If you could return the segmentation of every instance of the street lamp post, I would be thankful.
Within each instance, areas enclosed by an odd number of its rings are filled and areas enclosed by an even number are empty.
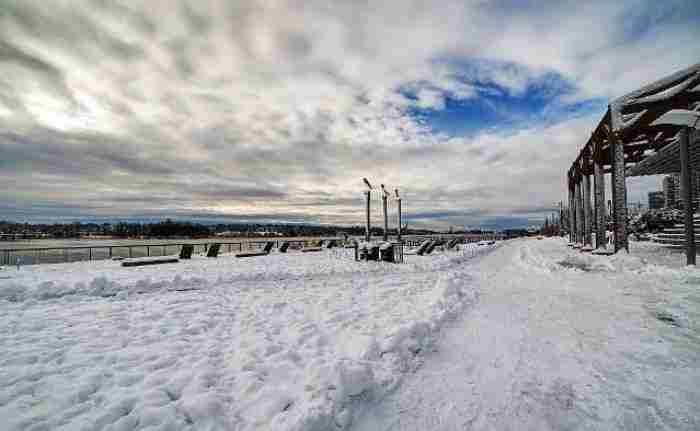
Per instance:
[[[384,226],[383,237],[383,241],[388,241],[388,221],[387,206],[387,202],[388,194],[383,184],[380,185],[382,192],[382,197],[383,219]]]
[[[366,184],[369,189],[365,191],[366,203],[366,230],[365,239],[368,243],[371,238],[371,231],[370,210],[371,194],[372,186],[366,178],[363,178],[364,183]]]
[[[399,195],[398,189],[395,189],[395,198],[397,202],[398,218],[397,236],[397,240],[400,244],[402,241],[401,237],[402,229],[402,201],[400,196]]]

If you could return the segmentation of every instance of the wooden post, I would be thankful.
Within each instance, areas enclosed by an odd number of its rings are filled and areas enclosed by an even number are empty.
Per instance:
[[[583,175],[582,179],[583,185],[583,198],[584,226],[584,245],[586,250],[592,250],[592,231],[591,208],[591,188],[590,175]]]
[[[690,139],[691,131],[689,127],[683,127],[680,132],[679,136],[680,152],[681,176],[681,194],[684,206],[685,242],[687,265],[696,265],[696,250],[693,215],[694,211],[693,205],[692,174],[692,168],[690,164]]]
[[[595,208],[597,230],[596,231],[596,250],[604,250],[606,247],[606,220],[605,197],[605,187],[604,172],[602,162],[599,157],[594,157],[594,166]]]
[[[581,183],[580,179],[575,179],[575,202],[576,224],[576,246],[581,247],[583,240],[583,203],[581,187]]]
[[[622,143],[614,133],[610,133],[609,137],[610,139],[612,170],[612,205],[614,232],[614,250],[616,253],[623,248],[629,252],[627,233],[627,220],[626,187],[624,153]]]
[[[570,241],[572,245],[576,243],[575,228],[575,207],[574,190],[571,184],[571,180],[569,180],[570,184],[569,185],[569,206],[568,210],[569,214],[569,231]]]
[[[366,232],[365,239],[368,243],[369,242],[371,237],[371,232],[370,211],[370,192],[368,189],[366,192],[365,190],[366,202]]]

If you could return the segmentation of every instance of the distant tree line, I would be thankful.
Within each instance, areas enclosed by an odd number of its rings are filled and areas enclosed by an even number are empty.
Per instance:
[[[6,221],[0,221],[0,233],[7,234],[41,234],[54,238],[76,238],[88,235],[102,235],[123,238],[202,238],[215,235],[244,236],[253,237],[274,235],[289,236],[332,236],[337,235],[360,236],[365,235],[365,227],[361,225],[349,226],[275,223],[229,223],[207,224],[177,221],[168,219],[153,223],[129,222],[106,223],[80,222],[47,224],[37,223],[18,223]],[[417,229],[409,228],[402,231],[402,235],[434,234],[439,232],[426,229]],[[491,233],[480,229],[456,231],[450,229],[454,234],[475,233]],[[372,236],[380,236],[383,232],[382,228],[375,225],[372,229]],[[396,229],[390,229],[389,235],[396,235]]]

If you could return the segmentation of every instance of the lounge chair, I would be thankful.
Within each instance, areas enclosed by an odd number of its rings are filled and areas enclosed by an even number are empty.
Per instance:
[[[194,246],[190,244],[187,244],[183,245],[180,251],[179,259],[191,259],[194,250]]]
[[[234,256],[238,258],[246,257],[250,257],[263,256],[268,255],[271,251],[274,245],[274,241],[267,241],[262,251],[258,252],[251,252],[239,253]]]
[[[282,243],[278,249],[278,252],[282,253],[286,253],[290,245],[291,244],[287,241],[286,241]]]
[[[421,256],[425,253],[427,248],[433,243],[433,241],[428,239],[429,240],[424,240],[417,248],[404,252],[404,255],[408,254],[411,255],[417,255]]]
[[[459,243],[460,239],[458,238],[454,238],[448,242],[446,248],[447,250],[451,250],[455,248],[455,246]]]
[[[207,257],[214,258],[218,256],[221,244],[219,243],[214,243],[209,246],[209,247],[207,251]]]
[[[434,249],[435,249],[437,245],[436,241],[433,241],[425,250],[424,254],[422,255],[427,255],[431,254]]]
[[[329,240],[326,244],[326,248],[330,249],[335,247],[337,245],[336,240]]]

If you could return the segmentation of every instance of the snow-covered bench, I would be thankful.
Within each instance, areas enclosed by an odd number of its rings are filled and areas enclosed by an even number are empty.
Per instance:
[[[122,260],[121,266],[128,267],[160,264],[171,263],[175,263],[179,262],[178,256],[156,256],[158,257],[153,257],[131,258]]]
[[[299,251],[304,252],[319,252],[323,250],[323,248],[324,240],[319,240],[314,246],[308,247],[304,247]]]

